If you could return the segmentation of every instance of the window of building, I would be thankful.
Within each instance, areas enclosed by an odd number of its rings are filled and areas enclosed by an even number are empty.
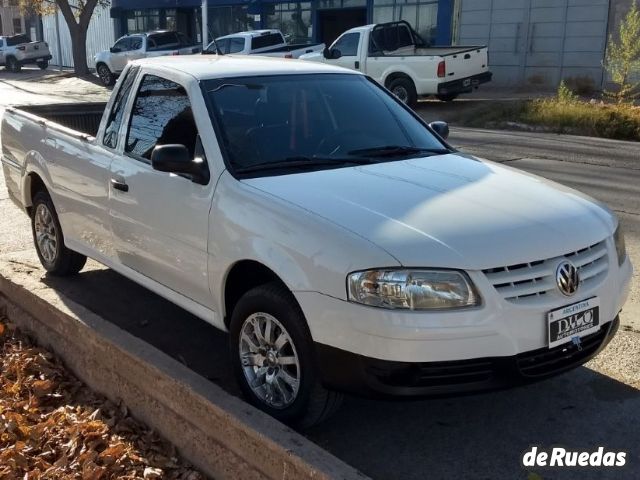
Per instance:
[[[13,21],[13,27],[14,33],[15,35],[23,33],[22,32],[22,20],[19,18],[14,18]]]
[[[312,36],[311,27],[311,2],[300,2],[298,3],[289,3],[271,4],[265,5],[265,14],[266,28],[280,29],[290,43],[306,43],[310,42]]]
[[[424,40],[430,43],[434,43],[436,38],[437,26],[438,0],[432,0],[390,0],[373,0],[373,23],[383,23],[392,21],[405,20],[417,31]]]
[[[188,96],[184,88],[175,82],[153,75],[145,75],[135,100],[125,146],[125,151],[135,157],[150,160],[153,149],[158,145],[175,144],[185,145],[190,151],[191,155],[194,155],[197,136],[197,129]]]
[[[160,29],[160,9],[149,9],[147,10],[135,10],[127,12],[127,33],[143,33]]]
[[[208,24],[210,37],[218,37],[228,35],[242,31],[253,30],[253,17],[248,14],[246,6],[236,5],[236,6],[208,7]]]
[[[3,35],[3,30],[2,17],[0,14],[0,36]]]
[[[177,31],[178,30],[177,25],[176,10],[174,9],[169,9],[165,10],[165,25],[164,29],[173,31]]]
[[[124,109],[126,102],[129,97],[129,93],[135,80],[138,71],[138,67],[134,67],[129,69],[122,86],[118,91],[111,111],[105,126],[105,132],[103,136],[103,144],[108,147],[113,148],[117,147],[118,134],[122,120]]]

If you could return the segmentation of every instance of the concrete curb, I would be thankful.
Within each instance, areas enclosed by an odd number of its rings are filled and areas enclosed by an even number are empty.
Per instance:
[[[252,479],[363,479],[367,477],[331,455],[299,434],[199,376],[180,363],[139,339],[122,330],[40,282],[36,275],[21,272],[9,262],[0,261],[0,307],[11,321],[33,335],[39,343],[52,349],[80,379],[90,387],[115,401],[122,400],[134,416],[147,423],[175,445],[182,455],[205,473],[217,479],[233,478]]]

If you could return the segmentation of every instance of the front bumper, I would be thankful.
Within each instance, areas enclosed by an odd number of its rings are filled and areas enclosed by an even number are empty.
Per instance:
[[[535,382],[566,372],[583,364],[598,354],[614,336],[619,326],[619,320],[617,316],[613,321],[604,324],[599,331],[582,338],[581,347],[568,343],[551,349],[543,348],[508,357],[491,357],[454,361],[414,363],[378,360],[320,344],[316,345],[322,381],[327,387],[347,392],[375,397],[396,396],[414,397],[439,396],[494,390]]]
[[[483,73],[460,79],[448,82],[438,84],[438,95],[448,95],[453,94],[468,93],[472,92],[474,88],[477,88],[480,84],[489,82],[492,78],[492,72],[485,72]]]

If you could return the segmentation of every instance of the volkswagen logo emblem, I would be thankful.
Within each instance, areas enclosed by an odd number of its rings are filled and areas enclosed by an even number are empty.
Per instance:
[[[556,275],[556,283],[561,293],[566,296],[571,296],[575,294],[579,286],[580,280],[578,270],[572,262],[568,261],[564,261],[557,266]]]

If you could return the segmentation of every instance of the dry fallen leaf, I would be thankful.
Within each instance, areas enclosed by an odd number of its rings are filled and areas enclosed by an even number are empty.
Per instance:
[[[85,480],[138,479],[199,480],[206,478],[176,456],[176,449],[161,439],[158,434],[130,416],[127,407],[121,403],[115,404],[89,390],[78,380],[67,372],[52,354],[36,346],[12,325],[0,322],[0,335],[4,335],[0,348],[0,453],[0,480],[80,479]]]

